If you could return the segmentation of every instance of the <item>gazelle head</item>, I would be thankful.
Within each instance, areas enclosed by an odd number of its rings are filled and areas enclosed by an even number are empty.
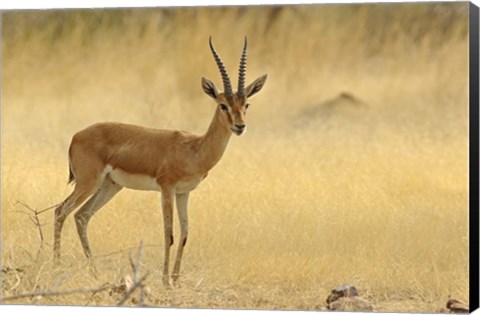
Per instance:
[[[233,92],[230,79],[223,63],[213,45],[210,36],[209,41],[211,51],[219,69],[223,81],[224,93],[219,93],[213,82],[205,78],[202,78],[202,87],[205,93],[216,101],[221,121],[224,127],[228,129],[237,135],[241,135],[246,130],[245,117],[246,112],[249,106],[248,99],[261,90],[267,79],[267,75],[263,75],[255,80],[245,88],[246,63],[247,55],[247,38],[245,37],[244,46],[240,61],[239,72],[238,87],[237,92]]]

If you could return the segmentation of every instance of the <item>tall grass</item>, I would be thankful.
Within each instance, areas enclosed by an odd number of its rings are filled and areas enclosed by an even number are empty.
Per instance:
[[[89,286],[118,279],[129,269],[126,248],[135,246],[140,238],[147,244],[143,268],[152,272],[149,283],[153,290],[152,304],[164,306],[311,309],[321,306],[330,289],[342,283],[353,283],[374,302],[378,311],[439,311],[449,295],[468,299],[468,44],[467,3],[461,3],[432,4],[307,5],[293,6],[7,12],[3,14],[2,61],[2,265],[27,267],[17,288],[6,278],[1,293],[8,294],[40,288]],[[38,233],[15,200],[22,201],[40,209],[61,201],[72,189],[66,185],[68,144],[73,133],[96,121],[120,121],[160,128],[183,129],[198,133],[205,132],[215,107],[199,88],[202,75],[220,83],[218,71],[208,49],[209,34],[234,78],[244,35],[249,39],[247,82],[266,72],[269,76],[266,87],[253,101],[247,117],[248,133],[232,140],[223,159],[190,198],[190,237],[184,258],[182,288],[167,292],[160,286],[163,237],[159,193],[123,191],[93,218],[88,230],[94,252],[100,262],[101,276],[97,280],[88,273],[72,219],[66,221],[63,237],[65,266],[53,268],[48,249],[35,264],[32,256],[38,245]],[[345,91],[369,104],[355,117],[338,110],[334,116],[302,125],[294,124],[305,112]],[[44,299],[45,303],[84,304],[86,297]],[[107,293],[88,300],[90,304],[109,305],[116,303]],[[51,245],[53,213],[44,216],[47,245]]]

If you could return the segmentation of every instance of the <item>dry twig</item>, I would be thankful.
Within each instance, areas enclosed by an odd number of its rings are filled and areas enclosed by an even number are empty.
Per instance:
[[[140,288],[140,297],[139,306],[145,306],[144,300],[145,298],[145,286],[143,283],[147,277],[148,273],[139,279],[139,270],[141,262],[143,243],[141,240],[138,247],[137,255],[137,259],[135,264],[133,261],[132,254],[131,250],[129,253],[129,261],[132,269],[133,275],[133,283],[126,287],[128,290],[123,297],[117,304],[118,307],[124,304],[137,288]]]
[[[36,255],[35,262],[37,262],[40,254],[43,248],[44,242],[44,237],[43,233],[42,228],[45,224],[41,224],[39,217],[39,215],[43,213],[56,207],[58,206],[56,205],[40,210],[35,209],[31,207],[25,203],[17,200],[16,203],[21,205],[28,209],[31,213],[30,213],[23,211],[18,210],[17,212],[23,213],[29,216],[29,218],[37,228],[39,233],[40,241],[40,245]]]
[[[143,288],[143,281],[147,278],[148,274],[148,273],[144,275],[139,281],[135,282],[128,292],[126,292],[124,296],[117,304],[117,306],[122,306],[139,286],[142,286]],[[144,306],[144,304],[142,300],[140,304],[142,306]]]

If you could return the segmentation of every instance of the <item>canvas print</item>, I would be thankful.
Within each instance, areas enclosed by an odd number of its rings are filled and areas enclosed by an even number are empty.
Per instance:
[[[386,312],[466,312],[469,306],[469,2],[446,3],[401,3],[183,7],[2,11],[1,206],[1,304],[13,304],[337,311]]]

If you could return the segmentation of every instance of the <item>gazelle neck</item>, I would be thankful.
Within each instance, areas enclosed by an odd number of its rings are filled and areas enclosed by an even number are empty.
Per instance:
[[[216,165],[223,155],[225,151],[232,133],[223,125],[220,119],[221,112],[217,109],[215,113],[211,123],[206,133],[202,137],[201,144],[199,150],[199,158],[201,167],[205,169],[205,173],[206,172]]]

